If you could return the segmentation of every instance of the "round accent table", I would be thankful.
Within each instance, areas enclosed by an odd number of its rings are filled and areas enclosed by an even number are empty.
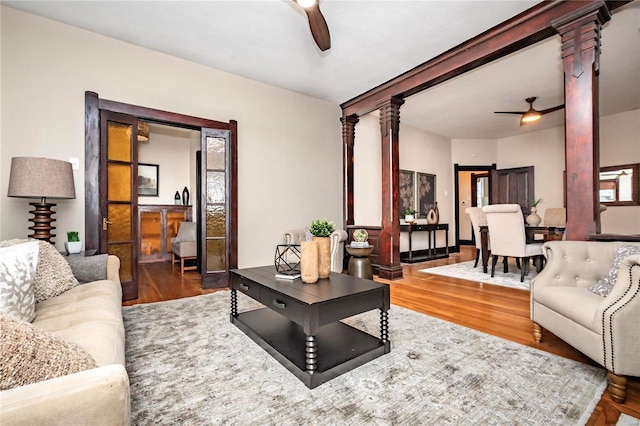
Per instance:
[[[348,264],[348,274],[354,276],[367,279],[373,279],[372,267],[369,257],[373,250],[374,246],[370,245],[367,247],[353,247],[349,245],[345,245],[346,250],[351,257]]]

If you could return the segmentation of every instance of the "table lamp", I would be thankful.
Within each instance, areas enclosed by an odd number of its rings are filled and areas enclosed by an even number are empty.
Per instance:
[[[28,237],[49,242],[51,238],[56,236],[52,232],[55,227],[51,224],[56,220],[51,217],[55,212],[51,209],[57,204],[48,202],[47,199],[75,199],[75,191],[72,167],[71,163],[64,161],[44,158],[26,157],[14,157],[11,161],[10,175],[8,193],[8,197],[31,198],[39,198],[41,202],[34,202],[28,203],[35,208],[29,212],[35,216],[29,220],[33,222],[33,226],[28,227],[34,232]]]

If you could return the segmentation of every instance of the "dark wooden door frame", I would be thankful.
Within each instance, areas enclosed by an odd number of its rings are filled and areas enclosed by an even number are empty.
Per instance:
[[[489,196],[491,199],[491,171],[496,170],[496,164],[494,163],[490,165],[460,165],[457,163],[454,164],[454,211],[455,233],[455,246],[453,251],[458,252],[460,249],[460,218],[461,214],[459,206],[459,201],[460,197],[459,190],[459,183],[460,181],[459,176],[460,172],[479,172],[488,173],[489,181]],[[465,214],[467,213],[461,212]]]
[[[231,131],[229,153],[232,165],[229,169],[231,176],[228,192],[229,199],[228,230],[229,269],[236,268],[238,260],[237,245],[238,228],[237,219],[237,121],[223,122],[145,107],[118,102],[100,98],[98,94],[87,90],[85,96],[85,249],[89,250],[93,249],[100,250],[102,218],[100,208],[100,154],[100,110],[105,110],[130,115],[137,118],[177,127],[199,131],[203,128],[211,128]],[[137,297],[137,289],[123,288],[123,299],[128,300]]]

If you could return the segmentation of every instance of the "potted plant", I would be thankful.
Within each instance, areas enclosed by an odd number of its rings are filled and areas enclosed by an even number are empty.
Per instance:
[[[409,207],[407,207],[404,211],[403,213],[405,221],[411,223],[414,221],[414,216],[416,212],[413,208]]]
[[[76,254],[81,252],[82,248],[82,243],[79,238],[79,233],[76,231],[67,232],[67,242],[65,242],[65,248],[68,254]]]
[[[314,219],[309,226],[309,232],[314,236],[313,239],[316,243],[318,247],[318,274],[319,278],[326,278],[329,276],[331,268],[331,244],[330,237],[331,233],[335,231],[335,224],[327,219]]]
[[[529,201],[530,209],[530,214],[526,218],[526,222],[531,226],[538,226],[542,220],[538,214],[537,216],[537,206],[544,200],[541,198],[535,199],[535,198]]]

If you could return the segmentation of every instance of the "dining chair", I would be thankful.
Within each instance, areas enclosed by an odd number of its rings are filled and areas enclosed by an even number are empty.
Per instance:
[[[476,251],[476,257],[475,261],[474,268],[477,267],[480,258],[481,252],[482,247],[481,238],[480,226],[487,225],[485,214],[483,212],[481,207],[469,207],[465,209],[465,213],[469,215],[471,222],[475,241]]]
[[[545,226],[551,226],[562,227],[566,226],[566,210],[563,206],[562,208],[547,208],[545,211],[542,224]]]
[[[538,270],[541,270],[542,260],[542,243],[527,243],[522,210],[519,204],[497,204],[482,207],[482,209],[486,217],[491,243],[492,266],[491,275],[493,278],[495,271],[495,266],[499,256],[504,256],[505,272],[507,272],[507,258],[511,257],[521,260],[521,282],[525,281],[523,277],[529,273],[529,259],[532,258],[537,261]]]

